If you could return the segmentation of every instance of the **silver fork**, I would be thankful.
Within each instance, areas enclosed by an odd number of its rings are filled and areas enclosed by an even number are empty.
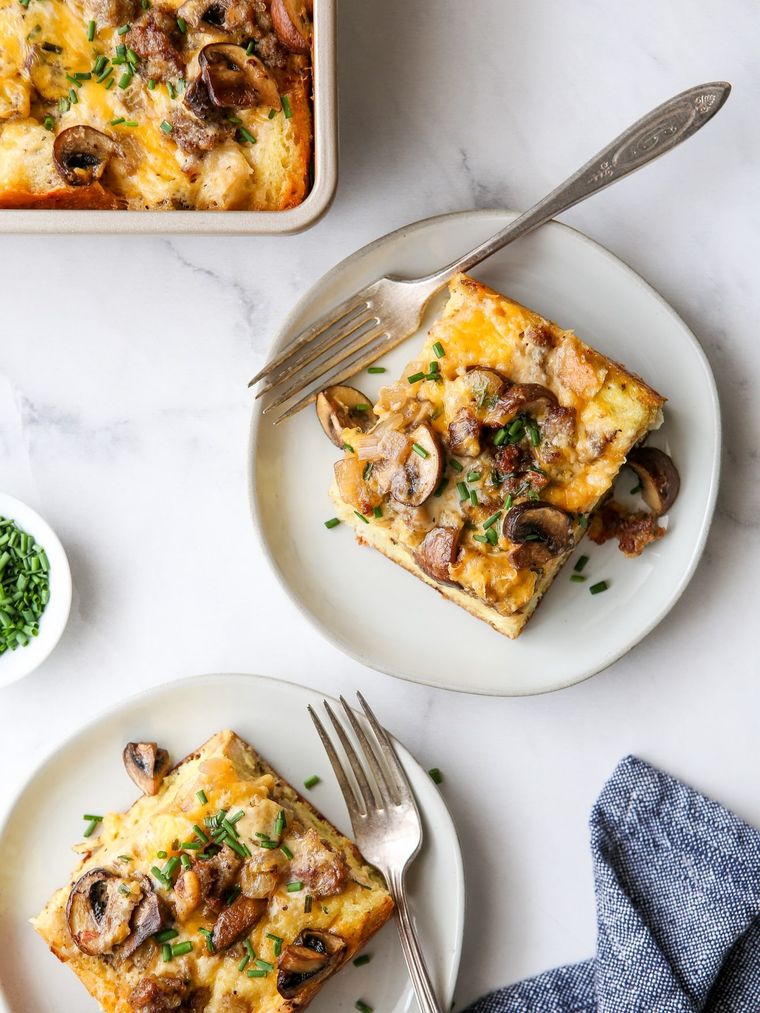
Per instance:
[[[340,701],[363,754],[364,762],[360,759],[346,731],[326,700],[324,705],[355,778],[353,785],[322,722],[312,707],[308,709],[330,760],[348,809],[356,842],[363,856],[383,873],[396,906],[397,925],[404,955],[420,1009],[424,1013],[442,1013],[436,998],[411,918],[405,888],[405,873],[420,849],[422,841],[421,819],[411,787],[388,734],[379,723],[361,693],[356,693],[369,726],[367,732],[342,696]]]
[[[468,271],[495,252],[673,148],[697,132],[722,107],[732,88],[727,82],[711,82],[686,90],[645,115],[538,203],[484,243],[433,274],[412,280],[385,276],[349,297],[301,332],[250,381],[249,387],[265,379],[256,397],[278,391],[263,412],[270,412],[306,391],[302,397],[277,417],[277,424],[294,415],[315,399],[319,389],[345,380],[399,344],[418,328],[428,301],[457,271]]]

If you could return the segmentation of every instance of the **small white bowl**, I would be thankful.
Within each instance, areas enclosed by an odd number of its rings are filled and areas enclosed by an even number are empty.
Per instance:
[[[9,518],[30,535],[46,552],[50,565],[49,581],[50,587],[50,600],[40,619],[39,635],[25,647],[19,647],[14,651],[7,651],[0,656],[0,689],[29,674],[45,661],[58,642],[67,624],[71,605],[72,587],[70,568],[63,546],[54,531],[40,515],[15,497],[0,492],[0,517]]]

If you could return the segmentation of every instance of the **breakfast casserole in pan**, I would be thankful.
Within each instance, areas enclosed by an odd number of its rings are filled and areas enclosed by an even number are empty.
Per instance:
[[[99,834],[78,847],[83,856],[68,885],[56,892],[33,924],[56,956],[71,968],[106,1013],[293,1013],[306,1007],[325,981],[351,959],[390,916],[394,905],[379,873],[366,863],[354,847],[232,731],[222,731],[167,774],[168,756],[153,743],[130,743],[125,750],[126,768],[147,794],[125,812],[90,817],[102,826]]]
[[[0,0],[0,208],[183,209],[278,211],[298,206],[309,193],[312,149],[311,74],[311,10],[309,0]]]
[[[370,545],[506,636],[516,638],[607,495],[631,451],[661,422],[664,399],[640,379],[583,343],[577,336],[461,273],[452,280],[447,308],[431,330],[419,358],[409,364],[401,380],[382,389],[374,407],[362,393],[346,386],[329,388],[316,399],[321,425],[345,454],[337,463],[331,494],[339,520],[353,526],[359,541]],[[661,497],[659,512],[616,517],[629,539],[620,545],[632,555],[663,533],[656,520],[668,505]],[[666,456],[646,447],[656,467]]]

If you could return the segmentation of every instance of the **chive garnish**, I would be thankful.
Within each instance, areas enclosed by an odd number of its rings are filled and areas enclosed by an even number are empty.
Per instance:
[[[312,775],[304,781],[304,787],[307,789],[311,789],[321,782],[321,778],[317,775]]]
[[[118,82],[119,89],[126,89],[131,82],[133,76],[131,72],[128,71],[123,73]],[[163,123],[162,126],[163,129]]]
[[[119,860],[126,862],[131,862],[132,860],[132,856],[130,855],[121,855],[117,856]]]
[[[371,961],[371,955],[367,954],[363,954],[354,959],[353,964],[357,967],[364,966]]]
[[[448,480],[444,477],[440,481],[438,486],[435,491],[434,495],[439,498],[441,497],[444,491],[448,484]]]
[[[425,379],[425,372],[417,372],[407,377],[408,383],[413,384],[421,380]]]
[[[246,954],[242,959],[238,965],[238,969],[240,972],[244,971],[249,962],[251,958]]]
[[[255,48],[255,40],[250,40],[246,47],[246,54],[250,56],[254,54]],[[269,119],[273,118],[271,114],[275,111],[270,109],[270,114]]]
[[[329,529],[331,529],[337,526],[341,523],[339,519],[334,517],[324,522],[324,526]]]
[[[365,465],[362,474],[363,480],[367,481],[371,475],[373,470],[373,462],[369,461]]]
[[[205,928],[199,928],[199,933],[204,936],[206,943],[207,950],[210,954],[215,952],[215,945],[213,941],[213,933],[209,929]]]
[[[285,843],[280,844],[280,849],[284,856],[289,860],[293,860],[293,853]]]
[[[355,1004],[355,1008],[361,1013],[373,1013],[373,1008],[361,1000],[357,1000]]]
[[[369,524],[369,521],[367,517],[363,514],[357,510],[354,510],[355,515],[363,521],[364,523]]]
[[[370,366],[367,370],[367,374],[381,374],[386,371],[386,367]]]
[[[609,586],[606,580],[602,580],[590,586],[589,590],[592,595],[597,595],[595,594],[601,593],[607,590]]]
[[[274,969],[272,964],[269,962],[260,958],[256,958],[255,961],[256,965],[261,969],[267,971],[271,971]]]
[[[267,933],[265,938],[272,940],[274,945],[273,948],[273,952],[275,957],[279,957],[282,949],[282,945],[284,940],[280,937],[271,933]]]
[[[381,506],[375,506],[373,509],[373,516],[377,519],[381,519],[383,515]]]
[[[288,95],[283,95],[281,98],[281,102],[284,115],[286,119],[290,119],[292,116],[292,110]]]
[[[467,482],[475,482],[479,481],[483,474],[480,471],[472,470],[467,474]]]
[[[482,544],[488,543],[488,539],[486,535],[478,534],[474,534],[473,537],[474,540]]]
[[[167,858],[167,852],[164,850],[159,850],[157,853],[156,857],[163,860]]]
[[[131,24],[127,23],[120,26],[116,31],[117,35],[122,36],[126,34],[130,30]]]
[[[504,502],[504,509],[509,510],[513,503],[513,498],[512,494],[508,494]]]
[[[354,411],[363,412],[369,411],[371,409],[371,405],[367,403],[357,403],[353,409]]]
[[[576,573],[581,573],[589,561],[589,557],[586,555],[581,555],[575,564],[573,568]]]
[[[463,472],[463,465],[455,458],[451,458],[448,463],[451,468],[458,472]]]
[[[496,546],[498,542],[498,530],[494,527],[490,527],[486,532],[486,536],[487,540],[492,546]]]
[[[412,444],[412,450],[425,460],[429,456],[429,452],[416,442]]]
[[[270,120],[274,118],[276,114],[277,111],[273,108],[271,108],[269,112],[268,117]],[[252,46],[253,44],[254,43],[249,44]],[[250,53],[247,55],[251,55]]]
[[[164,962],[169,962],[172,958],[172,951],[171,946],[167,943],[162,946],[162,958]]]
[[[148,90],[152,90],[151,91],[155,90],[157,83],[154,79],[149,79],[147,84]]]
[[[347,452],[354,453],[355,451],[353,446],[349,444],[344,442],[343,447],[343,449],[347,451]]]
[[[165,120],[163,120],[160,125],[160,129],[166,134],[171,134],[173,129],[172,125]]]
[[[201,804],[204,805],[208,804],[208,799],[205,791],[201,789],[197,793],[196,791],[196,796]],[[198,827],[194,827],[195,830],[198,831]]]
[[[299,892],[303,889],[304,885],[303,881],[294,881],[287,884],[286,888],[287,892]]]
[[[437,358],[441,358],[445,356],[445,351],[443,346],[440,341],[436,341],[432,347],[432,349]]]
[[[166,88],[170,98],[173,100],[176,98],[176,89],[171,81],[166,81]]]
[[[77,104],[79,100],[78,101],[78,96],[75,89],[71,88],[68,94],[69,100],[72,104]]]
[[[182,34],[187,34],[187,24],[184,18],[178,16],[176,19],[177,23],[177,27]]]
[[[587,579],[587,577],[581,574],[574,573],[570,575],[570,581],[578,583],[585,582]]]
[[[94,20],[90,20],[88,24],[87,35],[88,41],[92,42],[95,37],[96,27],[96,23]]]
[[[192,941],[188,940],[172,946],[171,951],[173,957],[181,956],[191,952],[193,948],[193,945]]]
[[[501,511],[497,511],[483,523],[483,528],[487,530],[492,527],[501,516]]]
[[[463,502],[469,498],[469,492],[465,483],[464,482],[460,482],[456,484],[460,495],[460,502]]]
[[[207,844],[209,842],[209,838],[200,826],[196,824],[197,825],[193,825],[193,829],[199,839],[203,844]]]
[[[54,123],[52,116],[46,115],[43,121],[43,125],[46,130],[50,131],[53,129]]]
[[[268,972],[265,970],[256,968],[247,971],[247,976],[250,978],[261,978],[266,976]]]
[[[86,814],[82,818],[87,821],[87,825],[83,833],[84,838],[89,838],[97,827],[102,821],[103,817],[98,815]]]
[[[304,913],[311,913],[313,904],[313,899],[311,895],[307,895],[304,900]]]
[[[154,937],[157,943],[162,944],[178,937],[179,933],[177,929],[173,928],[169,928],[156,933],[155,937]]]
[[[469,493],[469,497],[472,505],[478,507],[479,503],[476,489],[471,489]]]
[[[632,488],[630,489],[630,493],[631,495],[635,495],[641,492],[642,486],[641,482],[640,482]]]
[[[504,428],[500,428],[494,436],[493,441],[494,445],[498,447],[502,446],[506,441],[508,437],[508,431]]]

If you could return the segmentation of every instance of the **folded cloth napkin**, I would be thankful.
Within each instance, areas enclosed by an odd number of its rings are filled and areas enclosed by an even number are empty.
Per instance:
[[[714,802],[633,756],[620,762],[593,809],[590,822],[598,927],[596,958],[555,970],[485,996],[470,1007],[467,1013],[727,1013],[758,1013],[760,1009],[760,833]]]

